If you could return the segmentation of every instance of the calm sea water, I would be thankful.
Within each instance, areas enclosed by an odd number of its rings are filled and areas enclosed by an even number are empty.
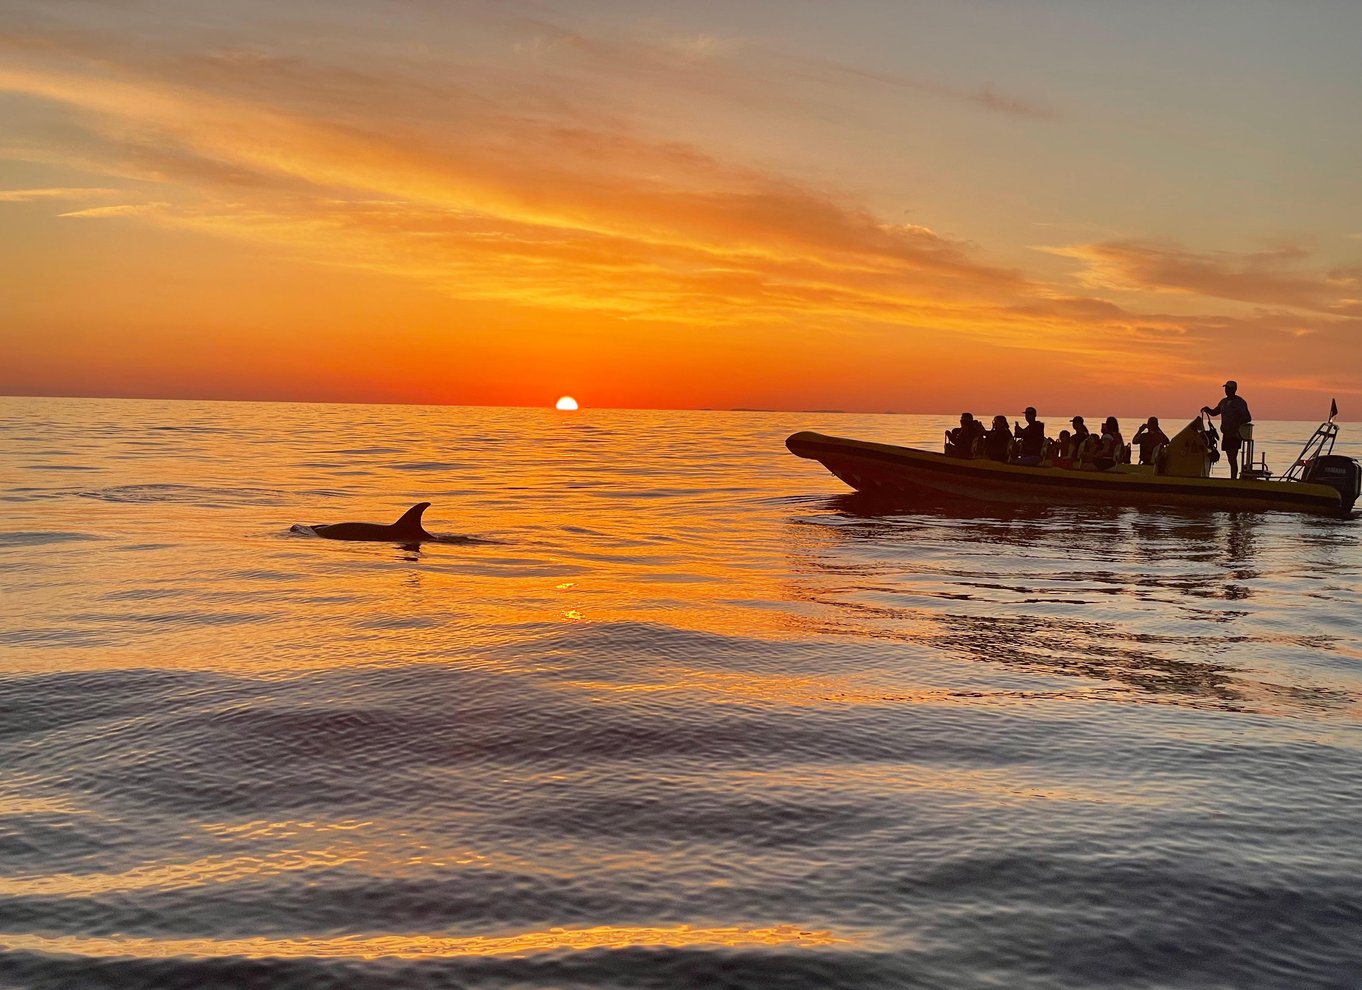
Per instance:
[[[791,987],[1362,987],[1362,520],[1087,507],[1016,510],[946,503],[887,512],[848,496],[838,480],[782,449],[794,429],[934,446],[951,417],[528,410],[2,399],[0,417],[0,982],[5,987]],[[390,520],[421,499],[440,542],[418,548],[329,542],[289,531],[293,523]],[[1282,467],[1313,424],[1259,424],[1270,459]]]

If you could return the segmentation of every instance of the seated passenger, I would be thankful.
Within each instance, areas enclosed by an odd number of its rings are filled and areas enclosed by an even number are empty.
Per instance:
[[[985,454],[989,459],[1006,463],[1009,459],[1012,441],[1012,433],[1005,416],[999,415],[994,417],[991,429],[984,434],[984,446]]]
[[[1102,440],[1104,450],[1109,451],[1114,463],[1128,463],[1128,455],[1127,446],[1120,431],[1118,420],[1113,416],[1108,416],[1103,425]]]
[[[1074,450],[1072,434],[1067,430],[1062,430],[1058,438],[1052,445],[1050,454],[1053,465],[1063,468],[1072,468],[1074,464]]]
[[[968,459],[977,455],[976,443],[985,433],[983,425],[974,419],[971,413],[965,412],[961,414],[959,427],[945,432],[945,453],[949,456]]]
[[[1140,449],[1139,464],[1153,464],[1154,451],[1159,445],[1168,443],[1169,439],[1160,428],[1158,418],[1151,416],[1137,431],[1131,442]]]
[[[1119,430],[1119,424],[1115,417],[1108,417],[1103,425],[1103,431],[1100,438],[1090,435],[1088,442],[1085,444],[1080,466],[1092,470],[1107,470],[1113,467],[1119,462],[1124,446],[1124,441]]]
[[[1095,460],[1100,447],[1100,441],[1098,437],[1090,433],[1081,438],[1075,437],[1074,444],[1074,457],[1075,467],[1081,470],[1096,470]]]
[[[1019,442],[1019,452],[1015,462],[1022,465],[1034,466],[1041,463],[1045,449],[1045,424],[1036,420],[1036,411],[1034,407],[1027,407],[1024,411],[1026,427],[1014,423],[1014,434]]]
[[[1082,448],[1087,439],[1091,434],[1085,424],[1082,416],[1076,416],[1070,421],[1073,428],[1072,441],[1074,458],[1077,459]]]

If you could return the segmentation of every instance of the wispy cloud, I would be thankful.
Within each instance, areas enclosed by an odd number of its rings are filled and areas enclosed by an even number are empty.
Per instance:
[[[35,188],[0,190],[0,202],[27,202],[52,199],[76,199],[101,198],[119,194],[118,190],[108,188],[88,187],[53,187],[49,188]]]
[[[999,114],[1042,121],[1060,119],[1059,111],[1043,102],[1015,95],[986,78],[973,87],[954,86],[898,72],[870,69],[804,53],[784,51],[744,38],[697,35],[658,38],[590,36],[543,19],[516,18],[506,24],[517,35],[512,47],[517,54],[537,61],[580,70],[611,80],[629,79],[632,83],[699,89],[737,101],[783,102],[792,98],[794,84],[897,92]]]
[[[1362,315],[1354,297],[1362,287],[1362,268],[1308,272],[1300,269],[1311,257],[1309,250],[1295,244],[1253,253],[1196,252],[1175,244],[1159,244],[1127,240],[1049,248],[1052,253],[1078,260],[1084,265],[1083,282],[1093,288],[1180,293],[1256,304],[1309,310],[1342,315]]]
[[[766,56],[783,67],[792,75],[825,83],[873,85],[879,87],[908,91],[939,99],[965,104],[988,111],[1037,120],[1056,120],[1061,116],[1056,109],[1041,102],[1008,94],[992,82],[985,81],[973,89],[959,88],[901,74],[862,68],[812,56],[767,52]]]
[[[286,244],[327,258],[340,237],[363,242],[368,263],[451,286],[471,296],[527,293],[530,280],[551,298],[646,309],[654,319],[716,319],[732,307],[732,295],[717,288],[745,283],[763,311],[821,300],[847,314],[882,314],[907,304],[1016,290],[1025,281],[1016,273],[978,261],[968,247],[919,226],[885,224],[837,194],[754,169],[722,162],[689,145],[650,140],[615,121],[542,119],[465,94],[453,105],[458,127],[421,128],[374,117],[337,124],[329,110],[332,90],[355,83],[351,69],[330,74],[325,66],[212,60],[212,88],[201,85],[205,65],[181,63],[175,79],[140,63],[90,66],[88,53],[77,49],[64,66],[54,68],[51,50],[41,64],[0,70],[0,85],[66,105],[81,114],[125,169],[141,162],[147,179],[160,179],[179,191],[176,203],[78,210],[81,216],[148,215],[165,222]],[[255,96],[262,78],[273,75],[306,80],[305,94],[321,93],[320,105],[303,108],[299,90],[267,103]],[[383,81],[365,77],[369,100]]]
[[[168,210],[172,204],[162,202],[155,203],[125,204],[90,208],[62,213],[58,216],[66,218],[101,218],[147,216]]]

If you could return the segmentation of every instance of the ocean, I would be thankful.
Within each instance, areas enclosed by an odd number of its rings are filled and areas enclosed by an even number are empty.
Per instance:
[[[1105,507],[873,506],[782,444],[797,429],[935,448],[955,416],[603,411],[3,398],[0,414],[0,987],[111,988],[1362,988],[1362,519]],[[351,520],[389,522],[420,500],[437,541],[418,546],[324,541],[291,526]],[[1282,471],[1314,423],[1258,423],[1259,449]],[[1340,452],[1359,453],[1346,427]]]

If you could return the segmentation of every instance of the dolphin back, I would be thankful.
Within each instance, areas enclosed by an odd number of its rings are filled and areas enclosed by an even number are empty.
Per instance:
[[[347,522],[331,524],[314,524],[311,528],[316,535],[326,539],[410,542],[435,539],[422,527],[422,515],[431,503],[421,502],[411,507],[394,524],[378,524],[362,522]]]
[[[414,505],[409,509],[392,525],[392,529],[399,534],[408,535],[429,539],[431,535],[424,530],[422,522],[423,512],[432,504],[428,502],[421,502]]]

